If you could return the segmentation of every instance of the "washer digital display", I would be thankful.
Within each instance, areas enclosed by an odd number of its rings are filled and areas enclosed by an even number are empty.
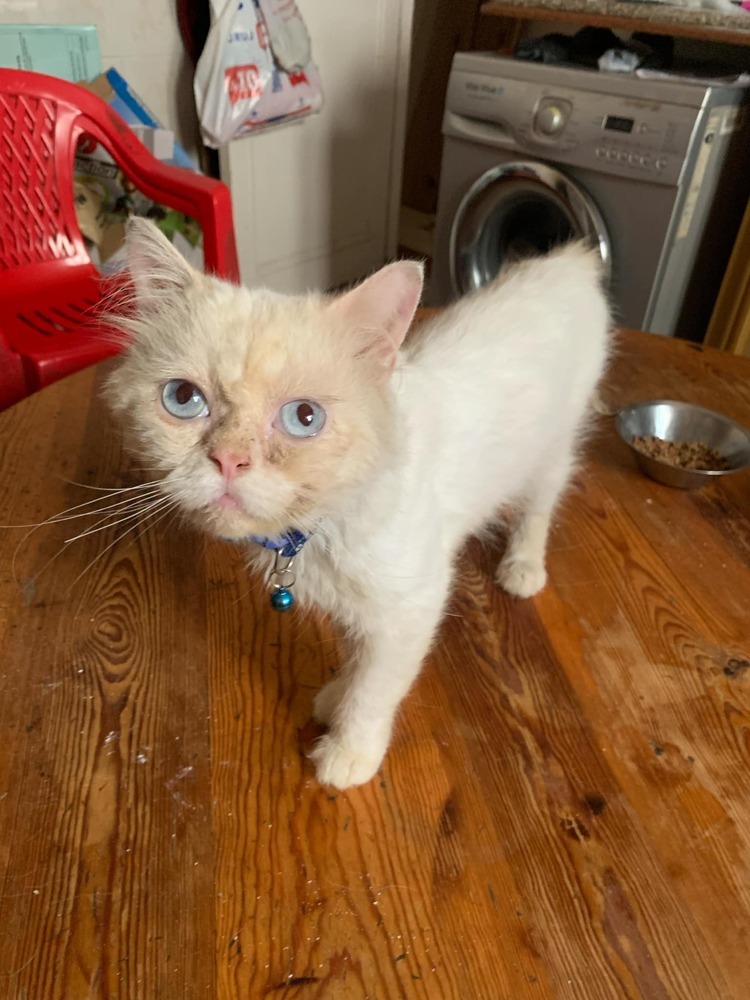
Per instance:
[[[604,118],[603,129],[624,133],[628,133],[632,132],[634,125],[634,119],[618,116],[608,115]]]

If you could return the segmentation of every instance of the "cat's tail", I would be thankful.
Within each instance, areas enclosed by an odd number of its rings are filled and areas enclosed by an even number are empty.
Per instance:
[[[569,270],[570,276],[577,284],[582,281],[600,289],[606,293],[609,282],[610,272],[609,260],[604,258],[600,249],[592,244],[591,240],[585,238],[572,240],[555,246],[547,252],[508,259],[491,284],[502,285],[511,277],[520,278],[526,273],[531,272],[538,276],[538,268],[552,267],[557,278],[561,275],[561,268]]]
[[[598,280],[599,284],[604,288],[608,285],[611,265],[608,257],[602,256],[608,252],[603,251],[588,238],[582,238],[563,243],[553,248],[546,256],[551,261],[562,262],[574,269],[577,275],[585,273]]]

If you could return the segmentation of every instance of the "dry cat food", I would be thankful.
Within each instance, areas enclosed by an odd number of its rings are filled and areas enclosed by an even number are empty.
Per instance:
[[[655,436],[637,435],[632,438],[632,446],[649,457],[660,460],[677,467],[702,471],[725,471],[730,469],[731,465],[724,456],[704,443],[697,441],[688,441],[670,442]]]

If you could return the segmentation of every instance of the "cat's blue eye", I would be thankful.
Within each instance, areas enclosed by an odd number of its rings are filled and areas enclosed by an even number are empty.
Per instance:
[[[300,438],[313,436],[320,432],[326,423],[326,412],[320,404],[309,400],[293,400],[283,405],[279,410],[278,421],[283,431],[291,436]]]
[[[183,379],[172,379],[163,386],[162,393],[162,403],[166,411],[171,415],[179,419],[191,419],[208,415],[209,411],[207,401],[202,391],[195,384]]]

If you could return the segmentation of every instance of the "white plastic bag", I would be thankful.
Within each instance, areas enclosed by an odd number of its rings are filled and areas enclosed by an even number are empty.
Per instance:
[[[270,43],[275,59],[283,69],[289,72],[303,70],[311,60],[310,38],[294,0],[258,0],[268,30]]]
[[[204,142],[213,148],[270,125],[318,111],[322,105],[322,93],[318,71],[310,59],[309,38],[293,0],[211,0],[213,19],[205,47],[197,66],[195,78],[195,96]],[[299,59],[307,59],[303,68],[286,70],[280,65],[296,66]],[[276,55],[269,42],[269,35],[275,39],[279,51]]]

